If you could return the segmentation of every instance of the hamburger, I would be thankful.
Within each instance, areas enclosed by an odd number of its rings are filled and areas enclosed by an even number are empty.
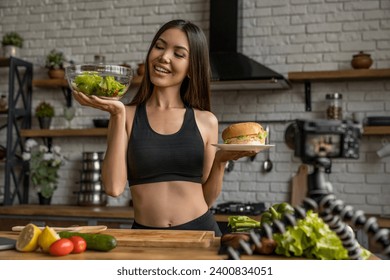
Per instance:
[[[264,145],[266,137],[267,137],[267,133],[259,123],[251,122],[245,122],[243,123],[239,123],[233,124],[227,127],[222,133],[222,138],[225,144],[241,144],[260,145]]]

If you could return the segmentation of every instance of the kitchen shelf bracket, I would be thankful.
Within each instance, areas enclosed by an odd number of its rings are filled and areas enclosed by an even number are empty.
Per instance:
[[[310,111],[312,110],[311,105],[311,83],[310,81],[306,81],[304,82],[305,90],[305,109],[306,111]]]
[[[32,77],[33,67],[31,63],[25,61],[15,57],[1,61],[0,66],[5,66],[9,68],[9,75],[8,84],[9,85],[8,96],[7,125],[0,128],[6,128],[7,132],[6,141],[6,157],[4,175],[4,196],[3,205],[12,205],[17,198],[20,204],[28,203],[29,178],[26,171],[27,164],[21,160],[21,155],[24,149],[24,142],[20,134],[20,129],[31,129],[31,114],[32,92]]]
[[[68,87],[61,87],[62,91],[66,101],[66,106],[69,107],[67,108],[72,107],[72,92],[70,88]]]

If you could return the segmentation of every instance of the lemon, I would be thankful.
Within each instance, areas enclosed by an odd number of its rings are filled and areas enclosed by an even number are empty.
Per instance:
[[[61,238],[60,237],[56,232],[56,231],[48,226],[46,226],[43,230],[38,239],[38,245],[40,249],[44,252],[49,252],[49,249],[52,243],[53,243],[57,240]]]
[[[35,225],[33,224],[27,224],[20,233],[17,240],[16,244],[16,248],[18,251],[25,252],[30,252],[35,251],[38,247],[38,238],[42,231]]]

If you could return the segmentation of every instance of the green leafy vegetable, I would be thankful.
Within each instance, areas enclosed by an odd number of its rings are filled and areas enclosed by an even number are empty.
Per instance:
[[[261,223],[266,223],[271,225],[272,224],[272,220],[275,219],[280,220],[284,214],[289,213],[294,213],[294,208],[289,204],[285,202],[284,203],[276,204],[272,205],[269,209],[262,214]]]
[[[260,228],[260,222],[250,218],[246,216],[229,216],[228,219],[228,227],[230,227],[233,233],[234,232],[243,232],[248,231],[255,228]]]
[[[333,260],[337,260],[348,259],[348,251],[343,246],[341,241],[338,237],[321,218],[319,218],[317,213],[309,210],[305,219],[298,220],[297,225],[293,227],[288,227],[284,234],[275,233],[273,237],[277,244],[275,253],[287,256],[300,256],[312,259]],[[366,260],[370,254],[366,249],[362,248],[362,257]]]
[[[106,76],[102,77],[94,72],[85,72],[75,78],[73,86],[78,90],[88,95],[93,95],[111,97],[122,96],[125,92],[126,86],[115,80],[114,76]]]

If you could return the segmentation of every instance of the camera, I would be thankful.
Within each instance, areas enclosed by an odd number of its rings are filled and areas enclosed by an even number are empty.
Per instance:
[[[334,158],[357,159],[359,158],[359,140],[361,136],[362,128],[360,124],[347,120],[332,120],[318,119],[316,120],[296,120],[293,124],[293,132],[295,156],[300,157],[303,163],[310,164],[317,163],[319,158]]]

